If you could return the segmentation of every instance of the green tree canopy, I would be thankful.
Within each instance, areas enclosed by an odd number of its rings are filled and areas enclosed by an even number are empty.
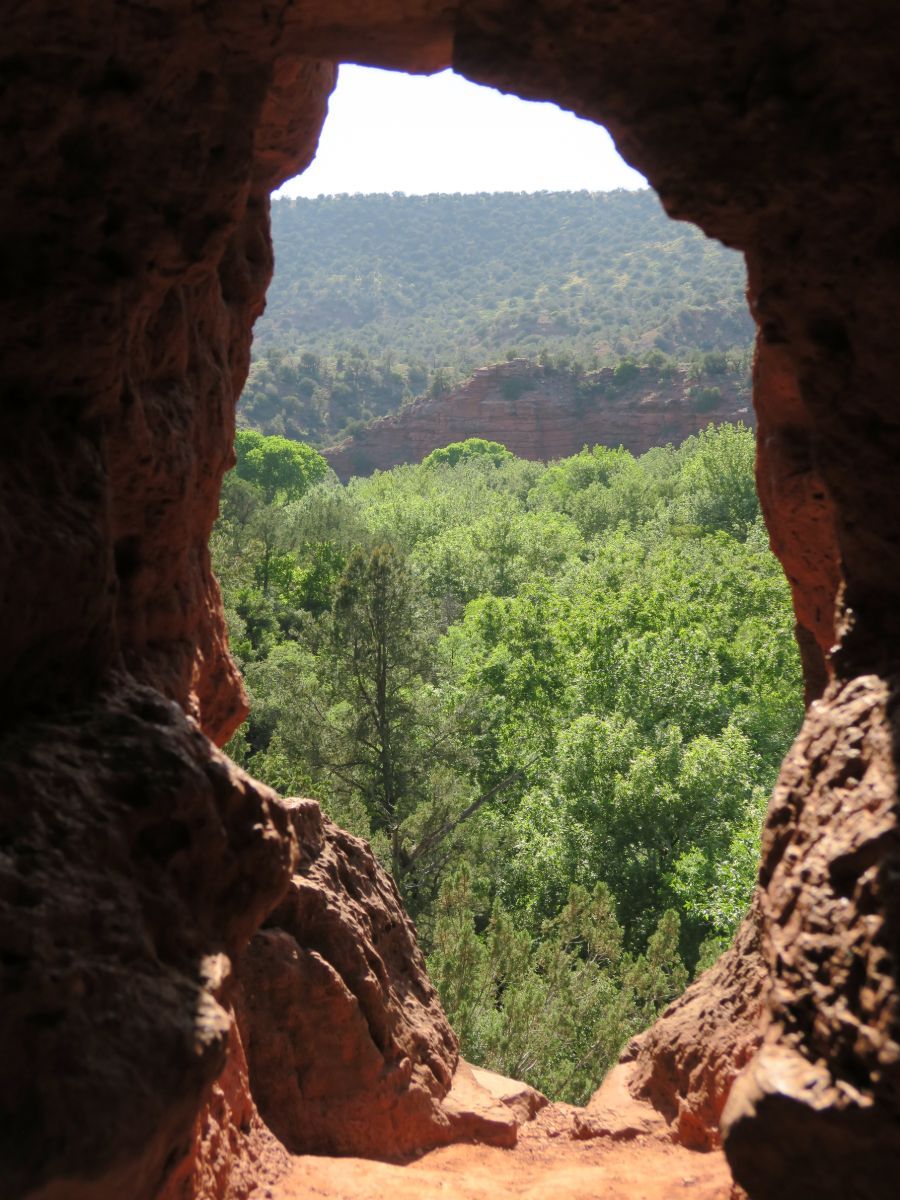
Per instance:
[[[507,448],[500,443],[476,437],[463,440],[435,450],[425,457],[422,465],[429,468],[445,465],[452,466],[475,459],[485,459],[497,466],[504,462],[512,460],[514,456]]]
[[[636,458],[625,450],[595,447],[551,465],[475,453],[451,466],[405,466],[342,485],[327,477],[293,501],[282,486],[266,504],[260,485],[230,474],[212,547],[231,631],[251,695],[251,716],[228,751],[282,793],[315,795],[341,824],[371,841],[414,915],[435,979],[468,1056],[578,1103],[594,1088],[626,1038],[646,1024],[727,941],[745,911],[757,869],[764,806],[803,709],[788,582],[768,547],[753,488],[753,436],[739,427],[722,427]]]
[[[285,503],[299,499],[311,486],[324,478],[328,471],[328,464],[320,454],[309,446],[277,435],[267,436],[253,430],[238,430],[235,437],[236,472],[239,477],[259,488],[267,506],[276,502]]]

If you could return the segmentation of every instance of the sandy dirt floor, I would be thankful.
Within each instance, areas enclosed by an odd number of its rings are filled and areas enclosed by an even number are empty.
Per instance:
[[[290,1171],[276,1186],[261,1193],[264,1200],[302,1200],[315,1197],[330,1200],[412,1200],[432,1196],[447,1200],[644,1200],[666,1200],[689,1196],[693,1200],[728,1200],[732,1195],[731,1177],[722,1152],[695,1153],[654,1135],[641,1135],[626,1141],[602,1136],[585,1141],[573,1136],[572,1111],[561,1105],[552,1105],[520,1129],[518,1144],[511,1150],[475,1145],[452,1145],[429,1153],[407,1165],[393,1165],[353,1158],[295,1157]]]

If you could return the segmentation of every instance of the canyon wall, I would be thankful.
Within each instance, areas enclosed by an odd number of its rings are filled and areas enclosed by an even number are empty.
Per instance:
[[[635,378],[621,384],[612,368],[590,373],[580,379],[564,372],[547,370],[528,360],[518,359],[478,369],[469,381],[441,395],[420,398],[395,413],[374,421],[350,438],[322,452],[341,480],[421,460],[432,450],[473,436],[500,442],[521,458],[544,461],[575,454],[585,445],[622,446],[638,455],[654,446],[679,443],[712,422],[740,421],[753,425],[753,411],[733,376],[717,377],[705,404],[697,399],[702,390],[681,372],[671,377],[661,377],[653,367],[642,367]]]
[[[0,1175],[9,1196],[49,1199],[243,1194],[269,1156],[245,1086],[260,1064],[242,1070],[231,1006],[241,1001],[234,966],[253,939],[293,939],[312,979],[316,953],[288,900],[315,854],[340,864],[353,848],[317,834],[214,749],[241,718],[246,702],[225,645],[221,608],[206,549],[222,473],[230,463],[234,405],[246,374],[250,331],[271,273],[267,192],[311,159],[338,60],[425,71],[452,63],[468,77],[533,99],[549,99],[605,124],[669,210],[746,253],[758,342],[755,379],[760,493],[773,541],[793,588],[812,704],[767,816],[756,916],[734,950],[684,998],[678,1030],[672,1013],[632,1051],[632,1081],[696,1141],[723,1108],[724,1145],[738,1180],[756,1200],[804,1191],[823,1197],[892,1197],[900,1146],[900,807],[897,802],[900,509],[897,502],[900,255],[898,144],[900,12],[892,0],[786,6],[776,0],[650,0],[637,6],[581,0],[406,0],[298,2],[38,0],[13,6],[4,19],[0,292],[4,437],[0,457],[0,703],[4,716],[0,793],[0,1053],[6,1084],[0,1104]],[[456,1055],[424,979],[415,991],[430,1036],[409,1042],[390,1016],[395,986],[364,991],[385,1047],[414,1047],[395,1096],[443,1040],[426,1101],[428,1135],[439,1127]],[[297,1022],[290,1069],[315,1061],[314,1031]],[[399,981],[417,973],[414,948],[394,943]],[[325,935],[328,946],[360,936],[350,917]],[[284,1004],[307,1003],[284,970]]]

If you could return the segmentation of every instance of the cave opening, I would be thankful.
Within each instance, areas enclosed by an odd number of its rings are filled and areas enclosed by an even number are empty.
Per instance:
[[[0,458],[3,756],[0,803],[1,1177],[10,1197],[155,1200],[343,1192],[349,1159],[287,1162],[284,1147],[392,1158],[450,1142],[491,1143],[449,1150],[466,1188],[515,1195],[587,1162],[589,1194],[628,1194],[652,1162],[662,1195],[684,1185],[723,1200],[735,1180],[755,1200],[788,1195],[893,1197],[898,1157],[897,772],[898,453],[896,58],[898,7],[655,0],[636,6],[497,1],[198,6],[175,0],[166,5],[18,5],[4,27],[3,85],[11,103],[2,131],[3,396],[11,413]],[[672,213],[745,253],[757,340],[754,376],[760,502],[792,593],[810,707],[769,802],[757,901],[729,951],[626,1050],[610,1092],[580,1110],[527,1122],[528,1097],[498,1094],[500,1109],[477,1102],[399,896],[375,858],[310,802],[286,802],[219,752],[248,709],[207,550],[223,474],[231,463],[234,412],[271,269],[268,194],[311,159],[338,60],[427,73],[451,64],[467,77],[525,97],[553,100],[608,127]],[[408,1173],[366,1162],[359,1195],[434,1190],[433,1157]]]
[[[754,487],[749,318],[742,260],[661,211],[652,192],[631,195],[608,185],[645,182],[621,162],[567,177],[564,164],[611,146],[605,130],[579,121],[565,144],[555,111],[531,147],[527,177],[517,178],[533,105],[491,92],[492,103],[514,103],[517,122],[499,127],[471,95],[485,90],[447,74],[434,80],[373,71],[385,93],[365,90],[367,71],[349,67],[331,102],[316,160],[273,201],[275,272],[238,415],[240,437],[285,434],[320,447],[347,487],[321,483],[287,506],[292,529],[277,545],[269,525],[260,540],[265,566],[252,604],[232,550],[246,531],[248,494],[226,479],[223,520],[215,536],[215,564],[256,711],[226,750],[255,776],[282,792],[315,795],[340,826],[369,840],[397,882],[464,1050],[508,1076],[528,1078],[556,1098],[585,1103],[622,1048],[728,946],[751,901],[764,806],[802,717],[802,685],[787,584],[768,548]],[[463,686],[437,659],[479,655],[482,688],[498,656],[479,623],[530,623],[549,669],[527,682],[536,692],[568,686],[590,697],[537,716],[523,700],[500,735],[488,705],[432,728],[402,709],[372,713],[359,663],[389,658],[410,695]],[[447,377],[458,365],[438,356],[442,307],[458,322],[448,291],[475,292],[483,314],[490,302],[505,314],[513,349],[479,347],[460,374],[492,375],[482,407],[446,417],[415,448],[396,423],[406,411],[435,410],[466,381]],[[435,373],[393,413],[355,409],[344,427],[298,414],[328,388],[376,389],[380,354],[391,372],[407,371],[423,325],[409,327],[430,302],[425,334]],[[545,1009],[551,947],[583,993],[626,996],[630,1014],[600,1038],[600,1012],[584,994],[553,1016],[581,1033],[568,1057],[549,1021],[527,1038],[516,971],[526,974]],[[532,464],[504,486],[500,461],[488,472],[445,471],[440,477],[441,513],[427,484],[407,486],[363,479],[471,438],[501,443]],[[547,321],[548,310],[579,289],[607,252],[615,261],[611,303],[650,315],[613,337],[584,300],[562,315],[581,322],[589,363],[571,368],[556,360],[574,341]],[[377,618],[363,592],[390,586],[407,601],[406,628],[384,626],[378,645],[365,645],[358,623]],[[277,556],[306,613],[262,614]],[[397,459],[367,460],[358,443],[370,419],[400,444]],[[291,553],[302,572],[329,556],[326,592],[311,594],[290,570]],[[510,295],[489,296],[497,263],[513,259],[524,280]],[[414,663],[406,651],[433,615],[432,663]],[[553,565],[520,544],[527,537],[567,542]],[[474,271],[448,290],[439,275],[464,260],[474,242]],[[503,755],[466,758],[463,747],[505,735]],[[578,628],[588,666],[561,649],[565,624]],[[504,654],[535,659],[535,647],[505,631]],[[415,803],[383,776],[388,748]],[[516,432],[542,404],[548,410],[524,447]],[[358,551],[354,601],[335,607]],[[515,256],[502,227],[530,222]],[[258,477],[242,457],[261,452],[247,441],[236,473],[247,484]],[[357,770],[367,721],[375,762]],[[504,672],[491,702],[519,686]],[[458,881],[452,870],[472,852],[474,866]],[[488,862],[508,860],[487,891]],[[581,243],[565,231],[580,222],[588,228]],[[602,621],[586,618],[606,593]],[[527,209],[545,204],[541,230]],[[573,394],[560,416],[561,380]],[[631,220],[651,230],[629,241]],[[506,963],[490,962],[506,937]],[[428,143],[439,146],[438,161],[425,162]],[[455,759],[438,742],[459,741]],[[646,569],[621,570],[636,555]],[[632,596],[617,611],[609,595]],[[463,323],[456,341],[478,333]]]

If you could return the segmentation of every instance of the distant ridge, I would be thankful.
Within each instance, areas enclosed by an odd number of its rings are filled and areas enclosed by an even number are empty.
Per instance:
[[[242,424],[327,446],[352,431],[353,424],[390,413],[417,396],[459,384],[481,365],[515,357],[580,363],[587,371],[660,352],[678,364],[707,352],[748,350],[754,331],[744,297],[745,275],[743,259],[688,225],[668,219],[653,192],[494,194],[430,196],[338,196],[273,203],[273,232],[276,266],[265,313],[256,325],[253,368],[239,408]]]

